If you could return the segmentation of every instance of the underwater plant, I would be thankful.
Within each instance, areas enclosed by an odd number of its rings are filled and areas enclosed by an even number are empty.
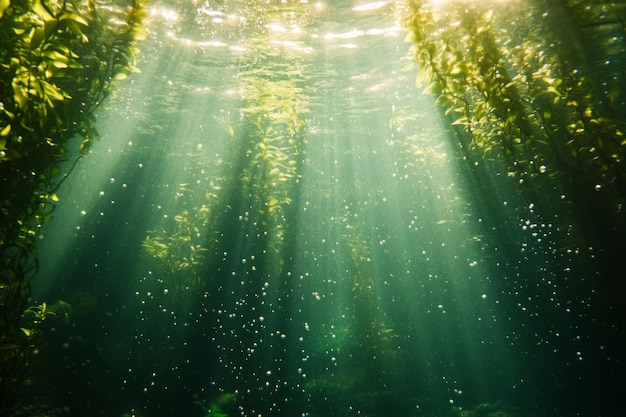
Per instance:
[[[49,313],[45,306],[24,312],[30,292],[29,283],[37,271],[36,236],[43,223],[51,219],[55,205],[59,200],[56,191],[81,157],[87,153],[93,140],[99,138],[95,123],[95,112],[106,98],[114,82],[134,70],[135,42],[144,36],[142,21],[144,13],[142,0],[133,1],[128,7],[104,7],[92,1],[26,0],[5,0],[0,2],[0,161],[1,196],[0,206],[0,396],[5,399],[2,406],[9,407],[12,394],[18,389],[26,366],[31,343],[23,338],[33,331],[20,330],[22,314]]]
[[[244,88],[241,126],[225,126],[225,139],[232,144],[231,155],[226,158],[209,156],[209,150],[201,149],[190,159],[190,163],[205,166],[223,165],[224,172],[200,179],[194,178],[180,185],[174,197],[183,208],[169,219],[165,219],[161,227],[149,232],[143,244],[144,249],[159,263],[170,284],[178,279],[177,287],[190,281],[180,278],[184,269],[194,274],[209,261],[209,254],[214,253],[221,237],[229,235],[227,228],[233,226],[231,215],[246,220],[248,245],[257,246],[267,259],[264,264],[274,269],[271,275],[279,277],[283,263],[289,224],[288,207],[292,206],[293,198],[300,176],[299,172],[308,122],[308,105],[306,92],[301,86],[304,82],[302,64],[289,62],[287,68],[281,63],[259,69],[242,59],[240,75]],[[275,51],[262,44],[255,38],[249,40],[257,54],[274,55]],[[201,285],[200,279],[194,285]]]
[[[579,247],[589,246],[585,240],[605,249],[605,265],[618,260],[625,247],[622,236],[626,226],[624,207],[626,200],[626,130],[623,72],[615,62],[623,52],[613,46],[615,40],[624,34],[619,2],[600,2],[591,0],[576,2],[480,2],[449,1],[444,7],[433,1],[408,0],[400,12],[401,19],[408,31],[407,41],[411,43],[410,64],[407,69],[417,66],[416,86],[434,97],[455,131],[458,148],[464,159],[482,161],[493,166],[503,166],[514,185],[539,206],[573,214],[560,217],[558,227],[566,231],[573,223],[581,232],[570,236],[586,236],[570,244]]]
[[[619,121],[620,95],[619,80],[608,81],[604,91],[585,70],[584,57],[561,45],[578,41],[554,27],[556,23],[546,16],[575,15],[589,26],[596,7],[579,5],[553,6],[514,3],[501,8],[495,3],[483,5],[450,2],[443,11],[431,2],[410,1],[402,19],[409,32],[407,40],[413,44],[411,54],[419,69],[416,83],[425,93],[435,95],[437,104],[443,107],[452,124],[468,135],[467,147],[508,160],[513,171],[523,178],[539,176],[545,172],[541,167],[566,170],[565,176],[581,169],[595,183],[609,184],[617,190],[623,190],[625,175],[622,160],[626,142],[624,138],[624,121]]]

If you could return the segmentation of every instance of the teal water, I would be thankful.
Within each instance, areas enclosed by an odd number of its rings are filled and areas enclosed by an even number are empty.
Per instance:
[[[71,305],[71,316],[49,328],[35,368],[44,378],[48,397],[71,416],[445,416],[619,416],[618,394],[623,391],[619,309],[597,269],[594,248],[571,246],[575,227],[563,227],[563,220],[573,216],[566,198],[551,201],[519,193],[504,163],[476,159],[461,149],[434,98],[415,88],[415,69],[406,70],[408,48],[390,2],[355,3],[346,0],[332,4],[305,2],[296,6],[255,6],[241,2],[154,2],[148,22],[149,38],[141,44],[140,72],[121,85],[98,117],[102,138],[61,187],[55,217],[40,234],[40,272],[32,286],[35,300],[63,300]]]

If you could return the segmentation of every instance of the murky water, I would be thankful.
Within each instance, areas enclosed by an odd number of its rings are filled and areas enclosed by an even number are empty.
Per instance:
[[[458,147],[435,100],[415,87],[415,69],[406,70],[408,48],[390,2],[271,5],[250,2],[154,3],[148,25],[150,36],[142,45],[138,72],[116,92],[98,118],[102,138],[58,192],[62,202],[43,231],[40,249],[41,272],[34,283],[34,298],[69,302],[72,316],[51,329],[37,369],[50,381],[49,394],[72,415],[115,416],[428,416],[616,416],[617,330],[595,282],[589,253],[567,248],[568,236],[537,202],[517,192],[503,165],[471,159]],[[566,204],[553,207],[558,216],[569,216]]]

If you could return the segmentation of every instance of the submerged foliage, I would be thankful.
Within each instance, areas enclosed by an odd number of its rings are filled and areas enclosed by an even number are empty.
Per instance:
[[[37,270],[36,235],[42,224],[50,218],[58,197],[55,191],[69,172],[62,176],[63,162],[74,159],[70,172],[80,156],[88,152],[91,142],[99,137],[94,122],[94,112],[108,95],[113,81],[125,78],[134,69],[135,40],[144,37],[141,21],[144,12],[142,1],[134,1],[128,6],[103,6],[93,1],[21,0],[5,0],[0,2],[0,176],[2,193],[0,200],[0,392],[5,399],[17,387],[28,362],[34,332],[20,330],[20,322],[29,293],[29,281]],[[73,156],[69,149],[75,136],[82,140]]]
[[[165,220],[160,228],[154,230],[144,239],[143,247],[163,268],[169,284],[178,295],[183,288],[195,288],[203,283],[198,274],[200,268],[207,265],[207,256],[214,253],[219,244],[226,244],[219,240],[230,233],[223,228],[233,224],[226,216],[235,214],[232,207],[240,218],[254,226],[248,233],[250,240],[261,239],[261,249],[266,256],[273,259],[267,263],[274,266],[276,275],[280,274],[288,222],[287,207],[291,205],[293,192],[299,177],[298,170],[306,119],[301,117],[307,113],[300,95],[302,90],[292,85],[296,79],[270,81],[251,73],[245,77],[248,107],[243,108],[244,117],[243,132],[236,131],[230,126],[225,127],[226,136],[234,145],[235,159],[244,160],[240,165],[224,167],[225,172],[200,183],[207,185],[203,191],[187,183],[180,184],[175,196],[185,208],[170,219]],[[190,161],[197,161],[196,165],[211,164],[220,165],[201,149]]]
[[[466,153],[484,161],[494,160],[504,165],[519,187],[534,198],[557,199],[572,201],[580,216],[596,222],[593,227],[607,220],[624,225],[623,205],[626,201],[626,170],[624,158],[626,149],[626,122],[624,118],[623,67],[611,65],[611,56],[619,57],[624,51],[610,49],[612,40],[625,36],[618,2],[572,1],[561,3],[535,2],[477,2],[455,1],[442,2],[409,0],[401,17],[409,32],[407,39],[412,43],[411,57],[418,67],[417,84],[425,93],[434,95],[456,129],[461,147]],[[593,57],[594,49],[603,52]],[[604,231],[613,230],[613,223]]]
[[[280,276],[285,257],[290,217],[288,213],[300,176],[299,171],[308,119],[307,93],[304,88],[304,67],[291,56],[281,57],[276,49],[266,43],[267,27],[254,28],[246,41],[255,54],[243,54],[233,57],[240,69],[243,101],[240,124],[224,126],[225,138],[232,146],[232,155],[223,159],[204,147],[200,147],[188,163],[204,173],[207,166],[220,167],[217,175],[180,184],[175,197],[184,208],[150,233],[144,241],[143,247],[159,264],[175,294],[179,294],[185,289],[196,288],[203,284],[198,272],[209,263],[209,258],[219,246],[224,250],[230,249],[226,240],[239,228],[243,228],[249,249],[259,253],[259,260],[271,276]],[[272,14],[290,13],[278,8],[260,12],[258,18],[264,22]],[[251,5],[244,10],[259,10],[259,5]],[[257,60],[267,61],[261,68],[257,64]]]

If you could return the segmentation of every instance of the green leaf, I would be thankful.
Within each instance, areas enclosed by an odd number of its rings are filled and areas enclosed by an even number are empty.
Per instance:
[[[2,18],[4,12],[10,5],[10,0],[0,0],[0,18]]]
[[[52,61],[59,61],[64,62],[68,61],[69,58],[67,56],[60,52],[55,50],[47,50],[41,54],[43,56]]]
[[[18,81],[17,76],[13,81],[14,99],[19,108],[24,109],[26,108],[29,102],[28,94],[27,92]]]
[[[55,85],[43,80],[42,79],[41,84],[43,86],[45,93],[49,100],[62,101],[67,95],[59,88]],[[52,103],[51,104],[52,107]]]
[[[115,80],[126,80],[124,79],[128,78],[128,74],[123,70],[115,74],[112,78]]]
[[[88,135],[86,135],[81,143],[79,151],[81,155],[84,155],[88,153],[93,141],[91,137]]]
[[[31,50],[36,50],[40,46],[42,42],[45,38],[45,29],[40,27],[41,28],[36,28],[31,31],[30,36],[29,42]]]
[[[55,20],[55,18],[50,11],[41,0],[35,0],[33,3],[32,9],[35,14],[41,18],[44,22],[52,20]]]
[[[78,23],[87,27],[88,23],[84,18],[77,14],[75,13],[71,13],[68,12],[64,13],[60,16],[59,21],[70,21]]]
[[[274,206],[278,204],[278,199],[272,196],[270,196],[266,204],[270,207]]]
[[[80,38],[82,43],[88,43],[89,41],[88,37],[86,35],[83,31],[81,27],[81,23],[74,20],[66,20],[64,23],[70,31]]]

